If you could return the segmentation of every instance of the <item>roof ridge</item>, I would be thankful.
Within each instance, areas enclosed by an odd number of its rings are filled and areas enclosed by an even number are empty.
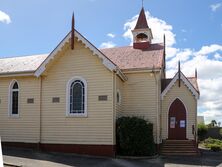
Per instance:
[[[0,57],[0,60],[9,59],[22,58],[28,57],[32,57],[37,56],[35,57],[40,56],[47,55],[50,53],[44,53],[46,54],[41,54],[29,55],[25,55],[10,57]]]
[[[110,48],[99,48],[99,50],[114,49],[119,48],[134,47],[130,45],[126,46],[118,46]]]
[[[110,48],[99,48],[99,50],[113,49],[121,48],[125,48],[129,47],[133,48],[133,46],[132,45],[129,45],[125,46],[118,46]],[[164,43],[162,42],[158,43],[154,43],[150,44],[151,46],[154,45],[162,45],[163,47]]]

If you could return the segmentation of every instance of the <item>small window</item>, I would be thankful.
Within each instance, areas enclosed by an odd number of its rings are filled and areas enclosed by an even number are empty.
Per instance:
[[[118,89],[116,95],[116,100],[117,104],[120,104],[121,102],[121,98],[120,91]]]
[[[10,90],[9,105],[9,111],[11,116],[18,116],[19,114],[19,87],[17,81],[13,81],[10,85]]]

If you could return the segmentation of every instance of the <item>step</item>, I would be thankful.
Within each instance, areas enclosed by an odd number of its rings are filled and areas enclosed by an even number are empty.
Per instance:
[[[192,155],[192,156],[199,155],[198,149],[196,147],[195,143],[193,141],[189,140],[167,140],[163,142],[161,150],[161,154],[164,155],[170,155],[174,156],[177,155],[181,156]]]
[[[195,144],[192,142],[165,142],[162,144]]]
[[[163,144],[163,146],[193,146],[194,147],[196,145],[190,144]]]
[[[182,148],[197,148],[194,146],[172,146],[166,145],[168,146],[162,146],[163,149],[163,147],[168,148],[179,148],[177,147]]]
[[[198,152],[195,150],[186,150],[186,151],[184,150],[180,151],[182,150],[162,150],[162,152],[180,152],[178,153],[182,152],[180,153],[187,152],[185,153],[190,152]]]
[[[195,150],[196,151],[198,149],[194,148],[190,148],[186,149],[182,148],[175,149],[169,148],[163,148],[161,149],[162,151],[167,150],[172,151],[176,150],[181,151],[187,150],[189,151],[192,150],[190,151]]]
[[[192,142],[165,142],[162,144],[195,144]]]
[[[198,153],[162,153],[162,155],[169,156],[197,156],[200,154]]]

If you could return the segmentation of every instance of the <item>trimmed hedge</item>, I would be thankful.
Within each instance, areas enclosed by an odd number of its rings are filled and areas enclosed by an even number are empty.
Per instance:
[[[143,156],[154,155],[155,153],[155,146],[153,136],[153,124],[152,124],[141,118],[135,117],[122,117],[117,119],[116,125],[117,147],[117,152],[119,155],[132,156]]]

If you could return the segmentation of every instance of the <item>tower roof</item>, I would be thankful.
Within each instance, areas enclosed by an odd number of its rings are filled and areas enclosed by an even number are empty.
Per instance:
[[[148,25],[146,17],[144,10],[143,6],[140,12],[139,17],[137,21],[137,23],[134,29],[140,29],[149,28]]]

